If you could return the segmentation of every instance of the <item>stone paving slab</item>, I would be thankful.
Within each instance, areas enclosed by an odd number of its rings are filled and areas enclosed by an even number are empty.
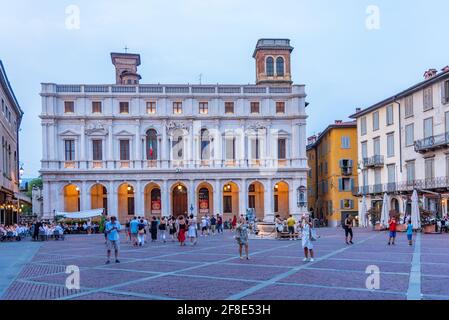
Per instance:
[[[313,263],[303,263],[303,252],[300,241],[250,240],[251,261],[238,259],[238,249],[232,233],[228,232],[223,235],[200,238],[197,246],[180,247],[177,243],[148,243],[144,248],[135,248],[123,240],[121,244],[120,264],[105,265],[105,246],[103,235],[88,235],[67,236],[65,241],[51,241],[37,244],[41,247],[33,251],[22,264],[12,265],[13,273],[0,299],[44,299],[113,300],[180,299],[206,300],[236,297],[243,299],[310,300],[366,299],[373,300],[388,300],[407,299],[410,273],[412,268],[412,257],[416,256],[415,247],[409,247],[404,234],[398,234],[397,246],[387,246],[388,235],[384,232],[375,232],[365,229],[355,229],[355,245],[347,246],[344,242],[344,235],[342,229],[318,229],[320,239],[314,243],[317,260]],[[413,267],[420,272],[422,297],[426,300],[449,300],[449,234],[439,235],[422,235],[419,240],[421,249]],[[69,265],[77,265],[81,271],[81,290],[67,290],[64,285],[66,277],[65,268]],[[367,276],[365,272],[369,264],[380,267],[380,290],[371,291],[364,288]],[[18,245],[26,247],[27,241]],[[0,244],[1,251],[5,244]]]

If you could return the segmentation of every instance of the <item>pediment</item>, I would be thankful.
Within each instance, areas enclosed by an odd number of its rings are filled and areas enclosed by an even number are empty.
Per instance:
[[[116,136],[132,136],[135,134],[126,130],[121,130],[123,131],[118,131],[120,132],[113,134]]]
[[[74,131],[69,129],[70,130],[66,130],[60,133],[59,135],[62,136],[79,136],[80,134]]]

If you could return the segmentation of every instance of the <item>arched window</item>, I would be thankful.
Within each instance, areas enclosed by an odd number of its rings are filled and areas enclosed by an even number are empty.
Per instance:
[[[183,138],[183,132],[182,130],[178,130],[174,133],[173,138],[172,144],[173,160],[174,160],[180,161],[178,160],[183,160],[183,143],[184,145]]]
[[[284,63],[284,59],[282,57],[278,57],[276,60],[276,70],[277,76],[284,76],[285,72]]]
[[[266,75],[269,76],[274,76],[274,59],[272,57],[268,57],[266,60]]]
[[[210,140],[209,131],[206,129],[202,129],[201,132],[201,160],[209,160],[210,158]]]
[[[146,136],[146,150],[147,160],[157,160],[158,154],[158,149],[157,134],[156,130],[152,129],[151,129],[147,131]]]

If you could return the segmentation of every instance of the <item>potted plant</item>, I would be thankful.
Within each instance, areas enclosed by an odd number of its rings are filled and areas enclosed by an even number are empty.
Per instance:
[[[420,208],[421,225],[422,227],[423,232],[428,234],[433,233],[437,233],[437,224],[435,219],[434,218],[434,213],[431,211],[426,210],[422,208]]]
[[[381,215],[380,211],[375,209],[376,208],[372,208],[368,210],[367,215],[368,216],[373,227],[373,230],[377,231],[381,231],[380,220],[380,215]]]

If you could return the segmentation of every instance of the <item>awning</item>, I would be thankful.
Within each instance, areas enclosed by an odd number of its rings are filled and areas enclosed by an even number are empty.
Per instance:
[[[97,217],[102,216],[103,214],[104,209],[95,209],[93,210],[89,210],[78,212],[73,212],[69,213],[65,212],[56,212],[55,216],[59,217],[71,219],[85,219]]]

